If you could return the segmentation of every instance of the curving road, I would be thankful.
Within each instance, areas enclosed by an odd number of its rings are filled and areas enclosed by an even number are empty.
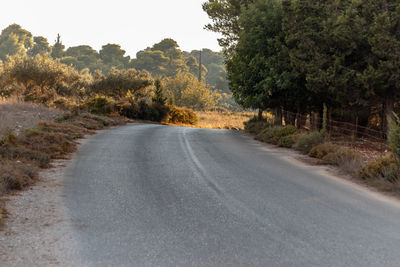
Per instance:
[[[286,160],[286,152],[265,147],[240,132],[185,128],[146,124],[132,124],[103,132],[88,139],[68,166],[66,172],[65,203],[68,207],[83,264],[87,266],[309,266],[400,266],[400,206],[396,203],[381,199],[352,185],[319,174],[318,167],[305,167]]]

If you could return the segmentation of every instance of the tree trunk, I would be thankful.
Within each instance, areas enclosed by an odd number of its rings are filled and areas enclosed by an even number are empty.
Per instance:
[[[394,121],[395,119],[393,112],[394,112],[394,104],[395,102],[393,97],[388,96],[387,98],[386,96],[385,107],[385,114],[384,123],[385,131],[387,134],[390,129],[390,123]]]
[[[274,124],[277,125],[281,126],[282,124],[282,108],[280,107],[276,109],[275,112],[275,119]]]
[[[258,119],[261,120],[263,119],[263,111],[264,110],[260,109],[258,111]]]
[[[310,129],[313,131],[318,131],[320,128],[321,122],[320,124],[319,116],[320,118],[319,113],[314,112],[310,112],[309,117],[310,115]]]
[[[306,117],[302,112],[298,111],[296,115],[296,127],[299,129],[303,128],[305,126],[307,118]]]
[[[293,125],[293,126],[295,125],[296,117],[292,112],[286,111],[285,112],[285,125]]]

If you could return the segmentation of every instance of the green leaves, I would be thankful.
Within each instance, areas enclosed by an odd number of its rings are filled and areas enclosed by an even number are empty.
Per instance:
[[[397,114],[394,113],[395,120],[390,121],[390,125],[388,139],[388,143],[390,148],[394,154],[399,160],[400,156],[400,119]]]

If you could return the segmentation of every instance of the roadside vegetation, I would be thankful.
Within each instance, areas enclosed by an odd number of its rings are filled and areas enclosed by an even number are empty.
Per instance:
[[[76,114],[66,113],[55,120],[57,122],[51,123],[40,122],[36,127],[26,129],[17,135],[10,131],[0,139],[0,196],[11,190],[20,190],[29,185],[37,178],[38,171],[43,168],[50,168],[52,159],[60,159],[65,158],[71,153],[75,151],[77,146],[77,140],[88,134],[93,134],[94,130],[103,129],[106,127],[124,124],[125,120],[119,117],[107,117],[85,113]]]
[[[389,141],[392,152],[386,152],[381,156],[371,160],[363,155],[355,148],[348,147],[329,141],[326,134],[322,131],[309,131],[305,129],[299,129],[291,125],[283,126],[277,126],[265,119],[260,120],[256,117],[245,123],[245,129],[250,133],[254,134],[256,140],[276,145],[280,147],[291,148],[311,157],[316,159],[316,164],[322,164],[336,166],[342,171],[363,182],[380,190],[393,193],[400,193],[400,164],[398,152],[400,149],[400,140],[398,137],[400,130],[400,123],[393,123],[389,135]]]
[[[400,66],[399,62],[400,50],[400,3],[396,1],[365,0],[355,1],[333,1],[265,0],[215,1],[211,0],[203,3],[203,9],[213,21],[205,28],[223,35],[219,41],[224,50],[230,87],[236,101],[244,108],[259,109],[259,116],[246,123],[245,130],[256,135],[255,139],[284,147],[292,148],[317,159],[319,163],[335,165],[359,179],[384,190],[398,191],[400,182],[399,165],[400,132],[399,128],[400,100]],[[262,118],[263,111],[273,113],[273,119]]]

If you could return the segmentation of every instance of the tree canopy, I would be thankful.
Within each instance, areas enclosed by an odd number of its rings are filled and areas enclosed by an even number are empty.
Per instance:
[[[387,119],[399,105],[400,95],[399,61],[400,57],[400,2],[391,0],[325,1],[284,0],[233,1],[228,0],[210,0],[202,6],[214,22],[205,28],[219,32],[225,37],[221,43],[226,50],[228,75],[231,89],[237,101],[244,107],[285,111],[300,114],[321,113],[325,103],[328,107],[329,117],[360,123],[364,126],[373,123],[376,128],[387,129]],[[287,122],[292,122],[288,117]]]

